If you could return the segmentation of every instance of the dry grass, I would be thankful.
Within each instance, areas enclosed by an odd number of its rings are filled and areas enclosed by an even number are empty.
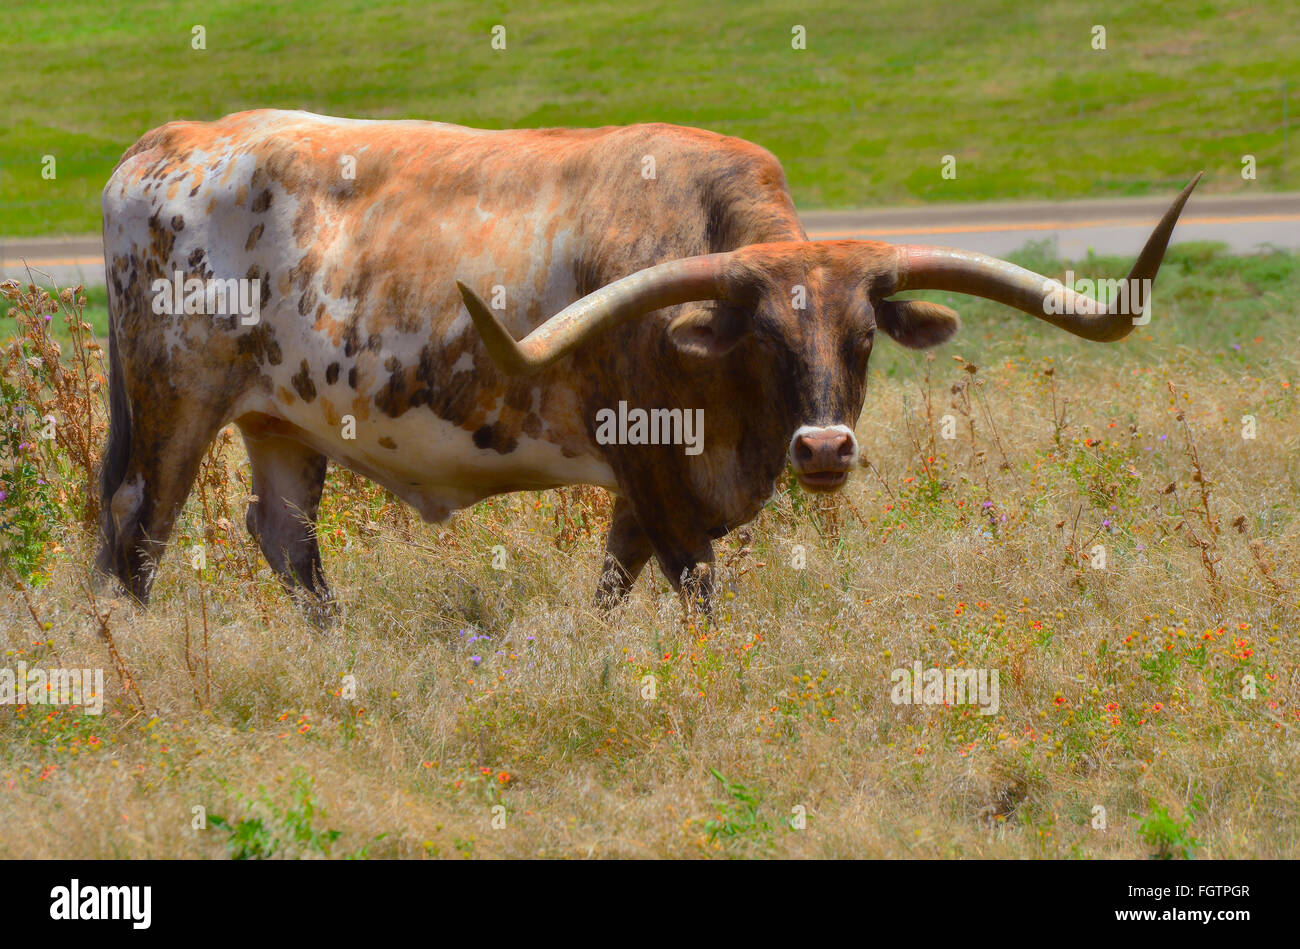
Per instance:
[[[833,502],[815,501],[787,484],[759,520],[720,544],[729,589],[712,624],[686,614],[658,571],[640,580],[627,607],[605,620],[589,608],[608,505],[602,492],[585,489],[493,499],[439,527],[424,525],[365,481],[333,471],[320,524],[327,571],[347,611],[338,630],[318,635],[291,608],[241,527],[248,480],[236,438],[217,445],[162,566],[149,612],[103,597],[93,607],[83,584],[93,547],[80,527],[60,527],[47,573],[0,608],[4,663],[103,667],[110,694],[101,719],[68,709],[0,706],[0,857],[214,857],[226,855],[451,856],[1135,857],[1183,849],[1214,858],[1300,855],[1297,659],[1298,537],[1295,390],[1281,378],[1171,360],[1117,372],[1099,346],[1067,364],[1015,355],[978,369],[942,354],[921,379],[873,379],[859,434],[869,462]],[[913,662],[1000,671],[1000,712],[891,704],[890,673]],[[1254,407],[1260,437],[1241,438],[1242,407]],[[225,822],[193,831],[194,806]],[[192,545],[204,544],[206,569],[191,569]],[[1094,545],[1106,546],[1106,569],[1091,568]],[[943,414],[955,418],[956,439],[942,439]],[[807,809],[806,829],[790,826],[794,806]],[[494,546],[507,550],[505,570],[492,568]],[[795,545],[804,545],[806,568],[791,568]],[[1256,698],[1242,697],[1244,675],[1255,677]],[[1092,827],[1095,806],[1105,807],[1106,829]]]

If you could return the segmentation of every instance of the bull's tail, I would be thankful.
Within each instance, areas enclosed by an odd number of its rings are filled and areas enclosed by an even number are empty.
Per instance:
[[[120,527],[114,515],[113,498],[124,481],[131,454],[132,438],[132,411],[122,361],[120,344],[117,337],[116,316],[112,311],[110,292],[110,311],[108,335],[109,375],[109,428],[107,442],[101,458],[99,474],[100,509],[100,536],[101,546],[96,565],[102,574],[126,579],[126,567]]]

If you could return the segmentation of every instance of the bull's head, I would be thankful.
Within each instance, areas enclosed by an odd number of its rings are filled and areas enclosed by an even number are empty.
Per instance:
[[[626,276],[576,301],[517,342],[472,290],[458,282],[464,302],[496,366],[507,375],[535,374],[616,325],[667,306],[714,300],[710,307],[689,309],[666,326],[670,340],[687,358],[721,356],[752,335],[769,362],[766,372],[791,383],[781,389],[794,394],[785,409],[790,429],[789,458],[802,485],[813,490],[834,490],[844,482],[858,455],[853,427],[863,406],[867,363],[877,329],[907,347],[926,348],[949,340],[959,327],[958,313],[936,303],[888,298],[903,290],[937,289],[974,295],[1001,302],[1088,340],[1111,342],[1126,337],[1141,314],[1179,214],[1201,176],[1197,175],[1174,201],[1152,233],[1128,277],[1130,291],[1109,306],[1016,265],[975,252],[921,245],[894,245],[865,241],[796,241],[750,245],[731,251],[670,261]]]

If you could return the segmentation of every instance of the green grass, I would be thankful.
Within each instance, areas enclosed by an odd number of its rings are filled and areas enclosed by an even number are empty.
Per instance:
[[[574,126],[664,121],[700,126],[757,141],[782,158],[799,207],[844,207],[929,201],[1093,197],[1169,192],[1197,169],[1209,170],[1205,192],[1300,187],[1295,128],[1284,157],[1281,82],[1290,79],[1292,117],[1300,88],[1293,4],[1267,0],[1230,12],[1215,4],[1112,2],[1101,13],[1059,0],[1038,4],[999,0],[954,4],[922,0],[814,0],[796,5],[761,0],[747,4],[497,3],[487,8],[468,2],[366,4],[349,0],[306,3],[218,0],[203,4],[17,1],[6,5],[0,60],[7,68],[0,138],[0,235],[97,232],[100,190],[122,152],[146,130],[178,117],[211,119],[239,109],[274,106],[361,117],[421,117],[487,127]],[[1257,156],[1258,181],[1240,179],[1241,155]],[[943,154],[956,156],[958,178],[945,181],[938,171]],[[507,50],[490,49],[490,28],[507,26]],[[791,26],[807,28],[807,50],[791,50]],[[1107,27],[1107,51],[1091,50],[1091,28]],[[189,48],[194,24],[206,27],[206,51]],[[58,160],[55,180],[40,177],[45,154]]]

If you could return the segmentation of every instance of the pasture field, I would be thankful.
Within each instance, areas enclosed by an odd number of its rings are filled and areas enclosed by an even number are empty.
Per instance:
[[[100,191],[124,150],[147,130],[177,118],[210,119],[247,108],[296,108],[361,118],[425,118],[482,127],[591,126],[657,121],[699,126],[755,141],[781,157],[800,208],[853,207],[917,202],[1124,196],[1175,191],[1195,169],[1208,170],[1204,191],[1300,189],[1300,70],[1293,2],[1264,0],[1249,3],[1112,1],[1102,11],[1070,2],[875,0],[644,5],[595,0],[548,4],[510,0],[487,7],[465,0],[387,2],[258,0],[211,0],[198,7],[159,0],[130,2],[17,0],[6,4],[0,54],[6,77],[0,136],[0,236],[98,233]],[[1242,180],[1242,156],[1255,155],[1258,178]],[[504,51],[491,48],[491,29],[506,26]],[[956,159],[956,179],[939,175],[945,154]],[[805,49],[793,49],[794,26],[805,27]],[[1105,49],[1093,49],[1095,27],[1106,28]],[[194,27],[203,27],[203,49],[193,49]],[[43,176],[47,154],[55,159],[53,179]]]
[[[4,336],[27,347],[4,364],[5,412],[26,418],[29,432],[4,440],[6,595],[0,605],[2,665],[104,668],[107,694],[101,717],[65,707],[0,705],[0,857],[858,857],[1300,857],[1300,519],[1299,255],[1228,258],[1212,245],[1175,245],[1159,276],[1152,322],[1115,346],[1084,343],[989,302],[931,294],[960,308],[965,329],[931,358],[879,344],[858,434],[866,460],[842,494],[816,499],[788,481],[758,520],[718,544],[727,592],[712,620],[687,610],[652,566],[624,608],[604,618],[590,607],[610,499],[587,487],[493,498],[441,525],[426,525],[368,482],[332,469],[319,526],[327,571],[346,614],[337,628],[321,635],[290,607],[241,524],[250,484],[237,435],[213,446],[145,611],[87,586],[84,479],[104,434],[97,357],[85,332],[48,334],[70,308],[10,289]],[[894,704],[890,677],[914,665],[997,671],[999,707]],[[1128,261],[1097,259],[1071,264],[1080,275],[1121,276]],[[46,411],[61,419],[56,442],[39,442],[29,428]],[[1051,274],[1066,266],[1029,247],[1019,259]]]

